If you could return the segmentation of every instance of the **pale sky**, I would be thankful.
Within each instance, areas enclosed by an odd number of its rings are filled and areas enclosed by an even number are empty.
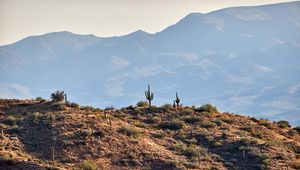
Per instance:
[[[288,2],[289,0],[202,0],[0,0],[0,45],[9,44],[20,40],[31,35],[40,35],[46,33],[60,31],[68,31],[79,34],[93,34],[100,37],[123,35],[133,32],[140,29],[150,33],[158,32],[171,25],[177,22],[185,16],[192,12],[197,12],[206,13],[223,8],[237,6],[248,6],[277,3],[284,2]]]

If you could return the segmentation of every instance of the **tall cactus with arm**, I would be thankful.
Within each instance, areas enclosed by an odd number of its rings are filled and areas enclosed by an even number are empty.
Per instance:
[[[150,85],[148,85],[148,89],[149,90],[145,91],[145,96],[149,103],[149,106],[151,106],[151,101],[153,100],[154,96],[153,92],[151,92],[150,87]]]
[[[180,99],[179,98],[177,92],[176,93],[176,98],[175,103],[176,101],[177,108],[179,108]]]

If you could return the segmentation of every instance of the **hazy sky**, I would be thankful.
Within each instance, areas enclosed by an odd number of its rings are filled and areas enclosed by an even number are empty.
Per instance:
[[[80,34],[94,34],[97,36],[106,36],[123,35],[140,29],[152,33],[160,31],[170,25],[175,23],[188,14],[192,12],[198,12],[205,13],[226,7],[239,6],[245,6],[276,3],[285,2],[289,0],[229,0],[0,0],[0,45],[12,43],[31,35],[38,35],[50,32],[61,31],[69,31]]]

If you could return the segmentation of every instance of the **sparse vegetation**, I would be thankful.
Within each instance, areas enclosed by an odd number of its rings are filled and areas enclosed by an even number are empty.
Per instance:
[[[29,119],[30,123],[34,125],[38,125],[40,122],[40,116],[39,112],[33,112],[35,113],[31,113],[29,117]]]
[[[221,120],[226,123],[228,124],[232,124],[235,123],[236,120],[228,117],[222,117]]]
[[[188,147],[184,150],[183,154],[188,157],[191,158],[196,158],[203,157],[207,155],[207,149],[206,149],[192,145]]]
[[[198,112],[204,112],[213,113],[217,113],[218,111],[218,109],[214,106],[210,104],[207,104],[203,105],[195,110]]]
[[[159,127],[163,129],[175,130],[179,130],[180,129],[184,126],[184,122],[177,120],[173,119],[175,120],[167,121],[163,122],[159,124]]]
[[[41,102],[46,102],[46,99],[45,99],[41,97],[36,97],[36,99],[34,100]]]
[[[201,118],[200,117],[192,116],[187,116],[183,117],[183,119],[186,123],[191,124],[195,124],[201,122]]]
[[[260,125],[264,126],[269,129],[273,129],[274,128],[274,124],[273,124],[266,119],[260,119],[258,123]]]
[[[126,127],[121,127],[118,131],[118,132],[131,137],[135,137],[135,138],[140,136],[141,134],[142,133],[138,130],[134,128]]]
[[[115,110],[115,107],[113,106],[108,106],[103,110],[107,111],[111,111]]]
[[[161,122],[161,118],[157,116],[153,116],[155,117],[151,117],[145,120],[145,123],[152,124],[156,124]]]
[[[70,108],[71,107],[75,109],[79,109],[80,107],[80,105],[76,103],[72,102],[68,102],[67,104]]]
[[[282,120],[275,123],[281,128],[287,128],[291,127],[289,124],[289,122],[284,120]]]
[[[180,116],[184,116],[191,115],[195,112],[193,110],[189,108],[186,108],[179,111]]]
[[[201,127],[206,128],[213,128],[217,126],[216,123],[207,121],[203,121],[200,125]]]
[[[30,169],[39,169],[39,166],[73,169],[176,169],[257,169],[261,168],[275,169],[279,167],[287,167],[291,169],[298,167],[300,135],[297,131],[299,127],[290,128],[286,122],[271,122],[263,119],[256,122],[249,117],[237,115],[230,113],[220,113],[204,111],[198,112],[192,107],[186,106],[175,109],[170,105],[158,107],[130,107],[119,109],[108,109],[104,110],[87,107],[80,108],[70,107],[70,103],[40,102],[36,100],[7,100],[10,102],[4,102],[0,100],[2,104],[0,110],[1,115],[0,130],[0,169],[9,164],[13,167],[21,165],[28,169],[27,166],[38,166]],[[57,104],[64,105],[66,109],[57,109]],[[10,120],[12,116],[16,120]]]
[[[84,138],[85,139],[89,137],[93,134],[93,129],[89,128],[85,128],[87,129],[81,129],[80,136]]]
[[[139,101],[136,105],[139,107],[145,107],[149,106],[148,102],[146,101]]]
[[[7,116],[9,117],[4,118],[2,122],[7,125],[12,126],[16,125],[16,121],[17,121],[15,117],[11,116]]]
[[[94,161],[90,160],[84,160],[80,165],[80,170],[98,170],[98,168]]]
[[[163,109],[165,110],[163,111],[170,112],[168,111],[172,110],[173,106],[170,104],[165,104],[160,107]]]

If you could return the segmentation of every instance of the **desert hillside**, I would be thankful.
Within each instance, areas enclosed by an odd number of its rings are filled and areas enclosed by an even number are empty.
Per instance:
[[[214,107],[210,105],[204,105],[200,108],[185,106],[175,109],[172,105],[154,106],[149,107],[141,101],[137,106],[130,106],[120,109],[108,108],[102,109],[80,106],[74,103],[56,103],[39,98],[33,100],[0,100],[0,169],[87,169],[173,169],[242,169],[300,169],[300,140],[299,129],[291,127],[286,121],[273,122],[263,119],[259,119],[228,113],[221,113]]]

